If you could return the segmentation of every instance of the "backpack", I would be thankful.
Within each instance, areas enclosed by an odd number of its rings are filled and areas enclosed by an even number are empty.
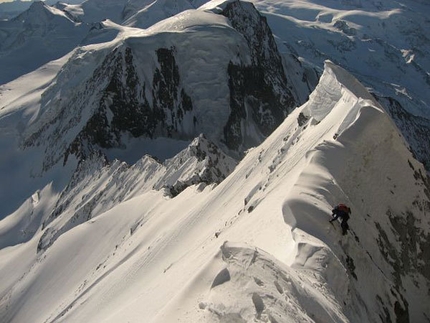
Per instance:
[[[348,207],[344,204],[338,204],[338,206],[336,208],[340,211],[345,212],[347,214],[351,212],[349,207]]]

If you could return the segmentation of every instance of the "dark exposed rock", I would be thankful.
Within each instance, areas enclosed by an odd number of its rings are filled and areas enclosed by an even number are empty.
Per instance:
[[[152,89],[153,101],[151,106],[145,95],[146,85],[137,75],[133,54],[131,49],[127,47],[123,52],[117,49],[107,56],[101,67],[94,72],[93,80],[102,78],[107,68],[112,69],[109,81],[102,94],[98,107],[85,126],[67,150],[66,155],[66,161],[69,154],[74,154],[80,158],[84,158],[93,152],[96,147],[107,148],[121,147],[123,144],[121,140],[122,135],[126,133],[136,138],[142,136],[152,138],[157,136],[178,137],[184,137],[178,133],[178,125],[185,114],[193,109],[192,101],[184,89],[180,88],[180,77],[173,53],[174,49],[161,48],[156,51],[160,67],[154,71]],[[171,111],[168,115],[165,110]],[[169,120],[166,116],[171,115]]]
[[[356,281],[358,278],[355,272],[355,265],[353,259],[349,256],[347,256],[346,260],[346,264],[348,269],[350,273],[354,278]]]
[[[300,113],[297,119],[298,124],[299,126],[303,126],[309,119],[310,118],[306,116],[302,113]]]
[[[232,150],[243,150],[250,147],[254,143],[243,137],[243,122],[253,121],[263,137],[268,136],[283,120],[295,105],[293,97],[289,90],[281,59],[276,44],[265,17],[261,16],[251,3],[236,1],[228,4],[221,14],[228,18],[235,29],[243,35],[247,42],[251,52],[251,64],[247,65],[230,62],[228,66],[231,114],[224,129],[225,143]]]
[[[409,317],[408,304],[405,299],[406,308],[403,308],[397,300],[394,305],[394,309],[396,316],[396,323],[408,323],[410,322]]]
[[[183,151],[173,158],[164,163],[167,169],[178,168],[188,160],[195,159],[198,161],[193,174],[186,177],[183,177],[170,184],[166,185],[161,182],[154,188],[160,188],[162,184],[168,191],[171,197],[175,197],[188,187],[192,185],[203,183],[207,185],[220,183],[223,180],[232,172],[237,163],[231,158],[224,154],[214,143],[207,139],[204,135],[200,135]],[[164,179],[169,182],[168,178]]]
[[[425,167],[427,171],[430,171],[430,120],[424,117],[415,116],[402,107],[402,105],[396,99],[389,97],[379,97],[374,95],[380,104],[385,107],[387,111],[390,115],[410,146],[415,158],[421,162]]]
[[[337,20],[334,24],[333,26],[338,29],[344,33],[349,36],[355,36],[357,33],[356,29],[349,26],[347,22],[343,20]]]

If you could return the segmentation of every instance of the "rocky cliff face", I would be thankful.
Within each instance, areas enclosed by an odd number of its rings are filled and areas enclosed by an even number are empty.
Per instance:
[[[251,52],[251,64],[247,65],[230,62],[228,66],[230,97],[231,113],[228,122],[224,128],[225,142],[230,149],[240,150],[258,143],[256,138],[249,134],[243,125],[244,122],[252,121],[263,136],[269,135],[282,121],[295,105],[293,97],[289,89],[279,53],[273,36],[265,18],[258,13],[250,3],[236,1],[228,4],[221,14],[228,18],[232,25],[246,40]]]
[[[174,55],[174,48],[159,48],[156,52],[159,66],[154,71],[152,82],[151,96],[153,100],[151,106],[146,95],[146,86],[137,74],[135,60],[131,49],[128,47],[120,49],[116,49],[107,56],[101,67],[94,72],[91,82],[96,82],[100,79],[107,79],[107,85],[101,92],[97,107],[85,126],[69,147],[66,153],[66,160],[69,154],[73,154],[83,159],[91,153],[94,146],[106,149],[123,146],[122,136],[125,132],[135,138],[144,136],[151,138],[161,136],[178,138],[193,139],[180,133],[179,126],[183,119],[185,114],[193,110],[192,100],[180,84],[180,77]],[[111,70],[107,76],[106,70]]]
[[[428,139],[430,131],[430,120],[424,117],[415,116],[403,108],[400,102],[390,97],[377,97],[377,99],[386,109],[408,143],[416,159],[423,163],[427,171],[430,171],[430,143]]]
[[[211,107],[211,97],[205,97],[205,106],[195,106],[197,95],[185,80],[191,78],[184,66],[190,65],[183,53],[182,43],[174,37],[167,41],[165,36],[156,34],[152,36],[160,45],[153,45],[142,54],[139,37],[123,41],[110,51],[86,52],[94,60],[105,55],[98,65],[75,89],[71,89],[66,97],[60,85],[55,86],[45,93],[42,103],[44,112],[25,134],[24,147],[48,144],[46,150],[47,154],[42,169],[47,170],[61,160],[66,163],[71,154],[82,160],[99,151],[114,148],[127,148],[127,142],[124,138],[153,138],[163,137],[190,141],[208,128],[201,116],[204,109],[213,109],[210,122],[226,122],[222,124],[224,130],[220,134],[206,133],[209,139],[224,146],[232,155],[239,156],[248,148],[258,144],[276,128],[296,104],[289,89],[282,62],[273,37],[265,19],[259,14],[253,5],[237,1],[227,4],[222,13],[234,28],[230,33],[245,40],[246,52],[225,54],[226,58],[237,55],[236,59],[222,61],[219,57],[205,57],[205,61],[213,59],[219,61],[218,68],[228,83],[228,92],[220,95],[229,99],[230,106],[223,106],[216,110]],[[70,61],[60,79],[69,83],[75,83],[76,68],[82,68],[78,63],[83,53],[78,52]],[[200,70],[201,75],[213,73],[212,70]],[[201,67],[212,68],[213,63]],[[223,55],[222,51],[216,54]]]

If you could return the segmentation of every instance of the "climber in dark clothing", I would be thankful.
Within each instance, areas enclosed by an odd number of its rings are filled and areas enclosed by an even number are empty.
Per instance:
[[[344,204],[339,204],[332,210],[332,214],[333,218],[329,221],[332,222],[334,221],[341,217],[342,223],[341,221],[342,234],[346,236],[347,231],[349,228],[349,226],[347,222],[350,218],[351,210],[349,207]]]

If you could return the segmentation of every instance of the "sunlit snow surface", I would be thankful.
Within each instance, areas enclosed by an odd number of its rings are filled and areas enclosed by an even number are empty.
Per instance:
[[[325,1],[313,0],[309,1],[281,0],[257,0],[252,2],[265,14],[274,33],[282,44],[279,50],[295,53],[306,61],[320,64],[327,58],[346,68],[374,90],[396,98],[410,111],[416,114],[429,116],[430,97],[425,89],[430,85],[429,73],[430,69],[430,42],[426,30],[430,28],[427,18],[430,8],[429,2],[423,1],[413,1],[399,2],[391,1],[333,0]]]
[[[409,208],[417,197],[425,199],[422,185],[416,184],[410,166],[419,169],[388,117],[374,101],[356,95],[366,95],[365,89],[343,70],[327,62],[326,69],[319,85],[307,104],[293,112],[277,130],[260,146],[251,151],[228,178],[216,187],[190,187],[172,200],[160,191],[146,190],[60,236],[56,242],[44,252],[36,254],[37,243],[43,233],[39,230],[25,243],[0,250],[2,298],[1,307],[2,317],[11,322],[82,322],[155,321],[160,322],[185,321],[189,322],[231,320],[236,322],[257,320],[282,322],[299,321],[317,321],[317,317],[330,322],[378,321],[378,296],[395,294],[395,283],[387,263],[380,255],[377,242],[378,234],[375,224],[388,225],[387,209],[399,214]],[[2,230],[12,229],[17,233],[23,224],[21,217],[29,218],[52,199],[53,193],[48,187],[28,200],[27,205],[0,223]],[[417,273],[413,278],[424,288],[414,287],[408,275],[403,278],[409,300],[409,314],[418,322],[429,309],[428,304],[412,300],[426,295],[425,279]],[[353,211],[350,234],[342,238],[338,225],[329,225],[331,206],[340,201],[348,203]],[[79,194],[92,194],[112,175],[106,174]],[[297,119],[300,112],[309,118],[305,125],[298,126]],[[422,217],[421,229],[428,234],[429,226]],[[348,265],[347,256],[354,260],[354,268]],[[424,215],[414,211],[418,219]],[[124,189],[118,181],[117,190]],[[9,236],[1,234],[2,241]]]
[[[410,322],[422,322],[429,316],[428,283],[423,271],[412,269],[397,277],[390,262],[404,246],[389,214],[398,215],[407,224],[409,211],[419,224],[418,236],[426,237],[429,233],[428,213],[421,208],[429,200],[419,174],[425,174],[424,168],[415,161],[389,117],[360,83],[338,66],[327,61],[319,84],[307,103],[295,110],[263,144],[250,150],[231,175],[218,186],[193,185],[172,199],[162,190],[151,190],[166,172],[147,155],[121,174],[125,165],[118,161],[110,167],[84,170],[76,196],[84,201],[103,192],[103,202],[95,206],[91,219],[79,225],[73,222],[85,218],[86,208],[69,209],[65,217],[48,219],[76,165],[72,160],[66,169],[59,165],[43,176],[34,168],[44,156],[37,149],[19,150],[19,138],[39,114],[40,96],[69,58],[70,54],[14,81],[0,86],[0,150],[0,170],[2,177],[0,195],[17,198],[2,199],[1,213],[8,216],[0,222],[0,322],[347,322],[380,322],[382,312],[396,320],[394,305],[397,299],[405,307],[398,290],[408,299]],[[420,24],[413,24],[418,37],[405,42],[396,29],[388,31],[375,22],[399,17],[399,29],[404,25],[399,10],[428,12],[427,4],[411,1],[404,7],[368,7],[365,1],[334,2],[260,1],[255,4],[266,13],[280,44],[293,40],[291,47],[280,48],[286,52],[294,48],[307,61],[331,58],[375,86],[381,82],[388,84],[379,90],[398,91],[399,96],[410,96],[421,103],[409,107],[424,114],[429,92],[423,91],[422,71],[428,71],[428,58],[414,53],[410,42],[420,40]],[[338,50],[329,47],[337,38],[334,23],[343,18],[361,37],[356,51]],[[149,33],[160,32],[165,28],[193,31],[190,18],[187,26],[173,23],[186,16],[185,12],[144,31],[124,29],[106,21],[112,33],[102,40],[111,41],[125,32]],[[342,201],[352,207],[351,232],[342,238],[338,223],[329,224],[332,205]],[[64,221],[70,228],[45,251],[37,253],[38,243],[44,232],[60,226]],[[422,258],[422,240],[414,236],[417,247],[408,250],[413,268],[426,268]],[[404,68],[397,71],[380,59],[393,50],[392,58]],[[228,28],[220,17],[218,22],[211,21],[211,27]],[[375,41],[379,36],[387,41],[387,34],[396,47]],[[335,38],[331,43],[320,35],[319,28]],[[347,34],[339,46],[349,46]],[[300,113],[308,120],[298,125]],[[428,53],[426,42],[420,46]],[[405,61],[397,61],[400,52]],[[374,31],[369,41],[364,37]],[[194,18],[210,15],[204,12]]]

